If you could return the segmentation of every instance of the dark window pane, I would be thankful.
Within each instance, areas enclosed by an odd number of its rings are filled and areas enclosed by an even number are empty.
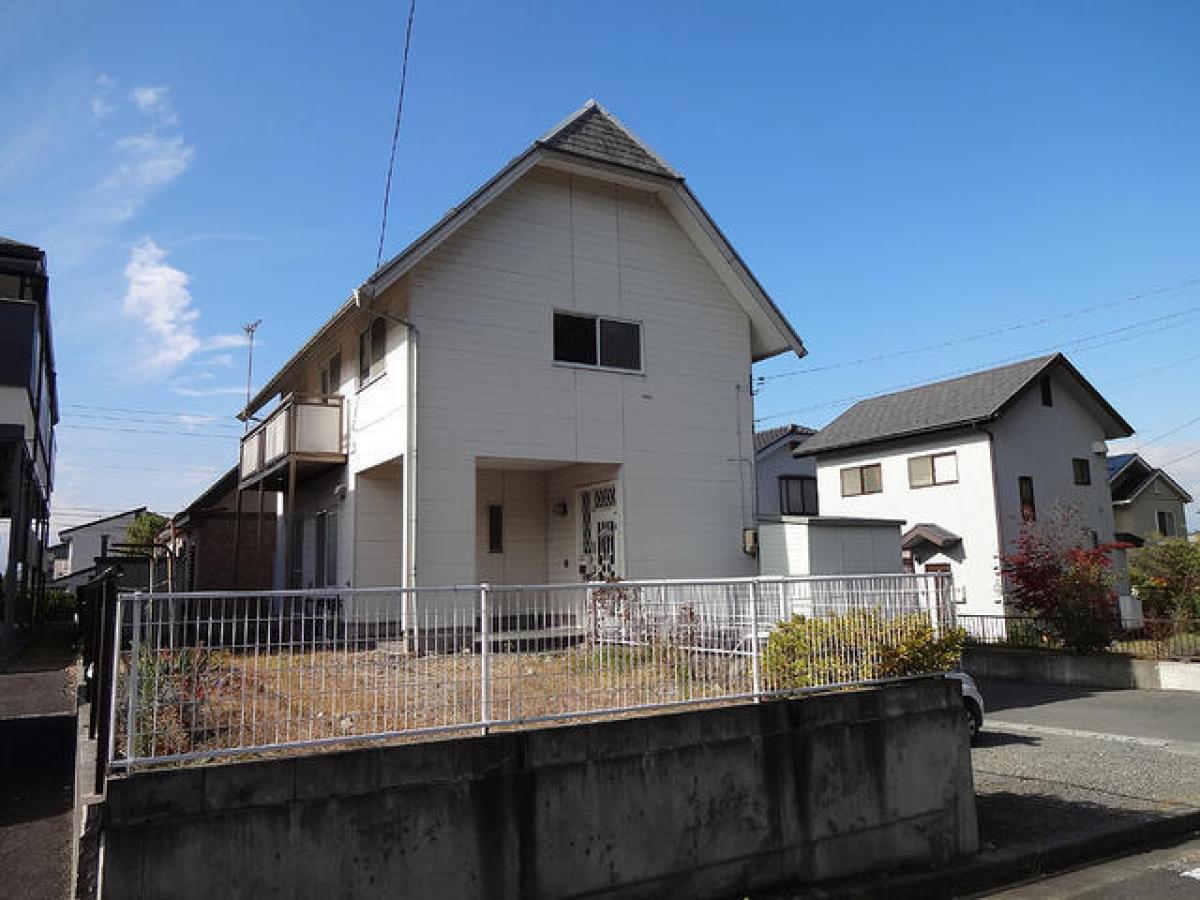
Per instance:
[[[1040,382],[1041,400],[1042,405],[1049,407],[1053,406],[1053,397],[1051,384],[1048,377],[1043,377]]]
[[[328,372],[328,377],[330,385],[328,393],[337,393],[341,387],[341,359],[340,352],[335,354],[329,359]]]
[[[594,318],[554,313],[554,361],[593,365],[597,364],[596,333],[596,322]]]
[[[360,384],[369,380],[370,374],[369,332],[364,331],[360,336],[359,347],[359,378]]]
[[[382,318],[376,318],[371,327],[371,354],[372,374],[382,370],[382,366],[386,352],[386,321]]]
[[[488,510],[488,553],[503,553],[503,507],[499,505],[489,505]]]
[[[1082,485],[1091,485],[1090,465],[1090,461],[1085,458],[1075,458],[1073,462],[1075,484]]]
[[[1019,491],[1022,520],[1028,522],[1036,520],[1036,508],[1035,504],[1033,478],[1022,475],[1019,479]]]
[[[599,324],[600,332],[600,365],[608,367],[635,370],[641,370],[640,326],[635,323],[620,322],[602,319]]]
[[[807,477],[802,479],[803,506],[804,514],[814,516],[819,515],[817,484],[816,478]]]

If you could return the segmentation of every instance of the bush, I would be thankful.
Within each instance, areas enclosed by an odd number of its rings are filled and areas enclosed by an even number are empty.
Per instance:
[[[76,599],[70,592],[59,589],[46,589],[43,610],[43,620],[49,622],[73,622],[76,611]]]
[[[1089,538],[1072,509],[1061,509],[1050,514],[1044,522],[1032,523],[1023,530],[1012,554],[1001,556],[1001,573],[1009,587],[1008,598],[1020,612],[1037,617],[1049,638],[1060,643],[1068,652],[1081,653],[1106,649],[1118,633],[1119,621],[1114,586],[1117,578],[1112,571],[1111,552],[1126,545],[1105,544],[1092,548],[1082,546]]]
[[[1172,619],[1200,618],[1200,544],[1177,538],[1166,538],[1153,541],[1131,555],[1130,566],[1131,580],[1142,602],[1144,615],[1151,618]]]
[[[764,676],[769,689],[790,689],[945,671],[953,668],[959,662],[966,634],[961,628],[944,629],[939,638],[925,616],[916,614],[889,618],[877,610],[862,610],[829,617],[807,618],[797,616],[778,625],[771,633],[763,656]]]

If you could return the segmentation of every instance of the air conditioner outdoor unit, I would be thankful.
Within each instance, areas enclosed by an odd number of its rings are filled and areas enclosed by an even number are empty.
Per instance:
[[[747,528],[742,531],[743,543],[743,552],[751,556],[757,556],[758,552],[758,530],[753,528]]]

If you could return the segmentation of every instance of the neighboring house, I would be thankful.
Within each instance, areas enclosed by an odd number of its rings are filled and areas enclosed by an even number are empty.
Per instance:
[[[276,495],[264,495],[263,509],[243,509],[239,515],[237,508],[238,469],[236,465],[219,478],[182,511],[174,516],[165,532],[166,542],[174,556],[172,570],[174,589],[185,591],[207,591],[241,589],[270,589],[273,583],[276,531]],[[235,563],[238,570],[238,579],[233,578]],[[232,549],[238,547],[237,560]]]
[[[47,555],[46,576],[48,580],[60,578],[68,573],[68,547],[66,543],[61,542],[48,548]]]
[[[0,566],[0,653],[12,645],[18,628],[33,624],[44,596],[47,549],[49,545],[49,520],[55,449],[54,430],[59,418],[45,253],[38,248],[0,237],[0,519],[6,520],[6,550]]]
[[[1111,491],[1117,539],[1138,545],[1156,534],[1167,537],[1186,537],[1185,505],[1193,501],[1191,495],[1164,471],[1154,467],[1135,452],[1109,456],[1107,460],[1108,481]]]
[[[66,572],[55,581],[54,587],[72,590],[91,578],[98,558],[107,557],[114,552],[116,545],[126,542],[126,529],[147,510],[143,506],[60,531],[59,540],[67,545]]]
[[[999,555],[1011,550],[1024,525],[1060,504],[1073,506],[1094,542],[1112,542],[1114,534],[1112,503],[1106,476],[1106,440],[1130,436],[1132,428],[1060,353],[856,403],[797,450],[815,457],[823,515],[898,518],[908,525],[903,541],[913,571],[951,571],[967,614],[995,614],[1002,595],[997,568]]]
[[[796,457],[796,451],[805,440],[816,432],[812,429],[795,424],[755,432],[755,466],[757,489],[757,511],[759,516],[797,515],[810,516],[819,515],[815,460],[811,457]]]
[[[757,562],[743,551],[744,532],[754,526],[752,362],[789,351],[805,354],[799,338],[677,173],[603,108],[592,101],[536,142],[362,285],[250,402],[244,414],[260,423],[242,441],[240,483],[248,505],[259,488],[281,492],[278,584],[367,586],[574,582],[584,578],[737,576],[754,574]]]

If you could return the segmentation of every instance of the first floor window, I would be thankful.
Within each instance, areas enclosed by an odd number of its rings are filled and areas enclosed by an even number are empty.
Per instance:
[[[292,588],[303,588],[303,560],[304,522],[302,516],[296,515],[291,522],[289,540],[290,561],[288,576],[288,585]]]
[[[840,471],[842,496],[855,496],[866,494],[878,493],[882,491],[882,480],[880,463],[862,466],[845,468]]]
[[[1036,507],[1034,495],[1033,477],[1020,476],[1018,480],[1019,484],[1019,495],[1022,521],[1031,522],[1036,520]]]
[[[1091,485],[1090,461],[1086,458],[1074,458],[1072,461],[1074,481],[1075,485]]]
[[[782,515],[818,516],[817,480],[813,476],[783,476],[779,478],[780,488],[780,511]]]
[[[337,563],[338,519],[336,510],[327,510],[315,514],[315,545],[314,552],[315,574],[314,585],[318,587],[333,586],[337,584]]]
[[[503,553],[503,505],[488,505],[488,553]]]
[[[626,371],[640,372],[642,368],[641,325],[635,322],[555,311],[553,321],[553,359],[558,362]]]
[[[915,488],[954,483],[958,482],[957,459],[955,452],[942,453],[912,457],[908,460],[910,487]]]
[[[1176,536],[1176,523],[1174,513],[1169,511],[1156,511],[1157,528],[1158,532],[1164,536]]]

